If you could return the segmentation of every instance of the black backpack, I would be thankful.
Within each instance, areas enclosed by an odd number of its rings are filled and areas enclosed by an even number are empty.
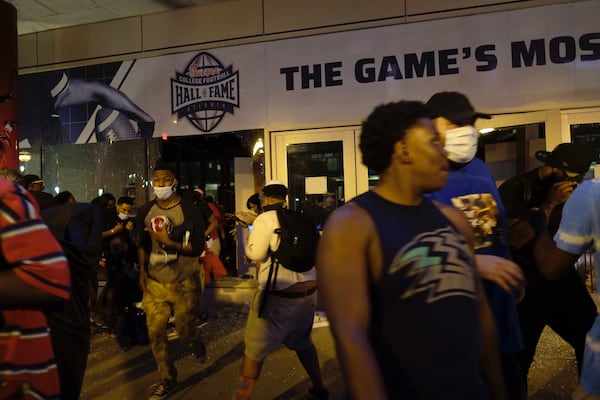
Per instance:
[[[277,250],[270,253],[271,261],[268,277],[259,310],[258,316],[262,318],[262,313],[267,299],[268,293],[272,290],[276,290],[276,285],[277,273],[280,266],[296,272],[305,272],[310,270],[315,265],[317,248],[319,237],[316,227],[310,218],[306,215],[300,212],[288,210],[277,205],[276,211],[281,228],[276,229],[275,233],[280,235],[280,243]],[[264,208],[267,212],[268,207]]]
[[[286,268],[296,272],[305,272],[311,269],[315,264],[317,247],[319,236],[315,226],[310,218],[303,213],[282,208],[277,210],[278,219],[281,227],[274,232],[280,235],[280,244],[277,250],[271,253],[272,261]]]

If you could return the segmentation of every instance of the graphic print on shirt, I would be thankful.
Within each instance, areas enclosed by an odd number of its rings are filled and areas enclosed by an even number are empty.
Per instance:
[[[475,249],[489,247],[498,242],[500,236],[498,220],[499,210],[496,202],[491,193],[482,193],[480,194],[471,194],[452,198],[451,201],[454,206],[465,214],[475,233],[476,240],[474,245]]]
[[[404,273],[404,279],[409,282],[406,289],[401,295],[402,299],[410,298],[422,292],[429,292],[425,303],[432,303],[450,296],[463,296],[476,298],[475,281],[473,275],[473,259],[466,251],[468,247],[461,237],[450,226],[433,231],[424,233],[416,237],[399,251],[393,261],[388,273],[390,276],[399,273]]]

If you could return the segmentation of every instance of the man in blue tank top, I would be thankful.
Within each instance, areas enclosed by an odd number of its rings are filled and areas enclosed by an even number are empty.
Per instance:
[[[474,400],[506,398],[493,319],[475,265],[473,248],[474,234],[466,218],[458,209],[426,199],[423,194],[443,188],[448,174],[448,163],[443,146],[422,102],[403,101],[378,106],[363,124],[360,140],[363,164],[379,173],[380,179],[375,188],[335,211],[327,221],[320,243],[317,262],[319,291],[329,318],[346,384],[352,399],[415,399]]]

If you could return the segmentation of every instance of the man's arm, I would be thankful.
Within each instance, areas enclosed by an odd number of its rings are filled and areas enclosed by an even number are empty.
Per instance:
[[[574,265],[580,256],[578,255],[571,254],[557,248],[555,243],[552,239],[547,231],[540,234],[536,240],[534,247],[534,255],[538,268],[545,278],[551,280],[556,280],[564,277],[572,270]]]
[[[70,272],[68,263],[60,245],[46,226],[40,219],[29,219],[31,214],[16,222],[7,223],[3,218],[0,223],[5,224],[0,230],[0,250],[6,264],[0,273],[0,304],[35,304],[68,299],[70,295]],[[24,204],[22,197],[8,194],[3,197],[4,208],[11,208],[13,215],[20,211],[26,213],[28,209]]]
[[[138,247],[138,253],[139,276],[139,284],[143,292],[145,289],[145,285],[147,277],[147,269],[148,255],[143,247]]]
[[[13,272],[12,270],[2,270],[0,273],[0,304],[5,305],[21,305],[28,304],[30,305],[62,300],[65,299],[31,285],[27,283]]]
[[[154,119],[138,106],[123,92],[109,85],[95,80],[79,79],[74,78],[69,80],[69,84],[65,90],[59,94],[54,105],[58,108],[90,103],[97,103],[102,106],[120,111],[138,123],[138,127],[143,138],[151,138],[153,134],[155,125]]]
[[[353,204],[349,204],[336,211],[329,217],[320,240],[317,259],[319,297],[323,302],[335,338],[337,351],[345,378],[353,399],[359,400],[386,399],[386,392],[379,368],[368,338],[368,329],[371,317],[370,310],[369,284],[372,275],[370,271],[371,263],[381,262],[380,247],[374,243],[377,236],[372,221],[365,211]]]
[[[254,223],[252,231],[250,231],[245,248],[245,256],[249,259],[258,263],[264,260],[269,252],[271,237],[274,233],[267,222],[268,215],[265,214],[257,218]]]
[[[530,222],[536,234],[533,250],[534,256],[539,270],[547,279],[556,280],[566,276],[572,269],[581,254],[572,254],[563,250],[558,248],[551,236],[547,228],[548,214],[541,210],[532,210],[530,214]],[[587,226],[590,222],[590,216],[585,212],[589,212],[591,205],[587,205],[578,210],[572,205],[568,201],[563,211],[563,220],[561,220],[561,228],[559,228],[559,233],[566,223]],[[574,249],[574,253],[584,250],[580,246],[586,242],[583,238],[578,238],[581,242]]]
[[[206,238],[207,237],[208,237],[214,229],[215,230],[218,226],[218,221],[214,214],[211,214],[208,221],[210,223],[209,224],[204,233]]]
[[[488,302],[483,290],[482,283],[476,268],[477,292],[477,299],[483,340],[482,347],[482,368],[484,377],[489,387],[494,400],[507,399],[506,389],[500,359],[495,322]],[[440,210],[454,225],[466,239],[468,243],[475,261],[476,260],[473,248],[475,241],[474,233],[471,226],[463,213],[452,207],[438,204]]]

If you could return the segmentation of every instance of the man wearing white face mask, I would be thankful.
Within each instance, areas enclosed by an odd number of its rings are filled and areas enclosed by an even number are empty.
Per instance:
[[[128,232],[129,233],[133,231],[134,227],[133,221],[130,216],[130,214],[134,206],[134,202],[132,198],[127,196],[122,196],[117,201],[116,207],[105,209],[102,216],[103,224],[102,238],[107,238],[117,234]]]
[[[138,256],[140,268],[140,285],[143,291],[143,307],[146,313],[146,319],[151,347],[158,369],[160,380],[149,400],[164,399],[173,391],[177,383],[177,373],[173,360],[170,359],[167,332],[167,323],[173,311],[175,316],[175,327],[181,341],[187,342],[190,351],[195,355],[198,362],[202,363],[206,356],[206,348],[197,329],[196,317],[200,308],[204,280],[202,267],[198,260],[205,248],[205,232],[208,216],[204,215],[201,207],[176,192],[178,181],[173,168],[166,164],[159,164],[153,170],[153,187],[156,198],[140,208],[136,217]]]
[[[516,302],[523,292],[524,277],[519,267],[510,260],[510,250],[506,235],[507,229],[507,219],[501,199],[490,171],[483,161],[475,157],[477,151],[479,134],[473,126],[477,118],[490,119],[489,115],[477,112],[463,94],[456,92],[441,92],[432,96],[426,104],[430,115],[443,143],[450,162],[448,179],[444,188],[428,195],[432,199],[454,206],[464,212],[472,226],[476,237],[476,255],[477,267],[482,277],[486,294],[496,321],[497,335],[499,339],[501,358],[508,398],[513,399],[525,399],[526,389],[522,380],[520,368],[516,355],[524,346],[519,323]]]

